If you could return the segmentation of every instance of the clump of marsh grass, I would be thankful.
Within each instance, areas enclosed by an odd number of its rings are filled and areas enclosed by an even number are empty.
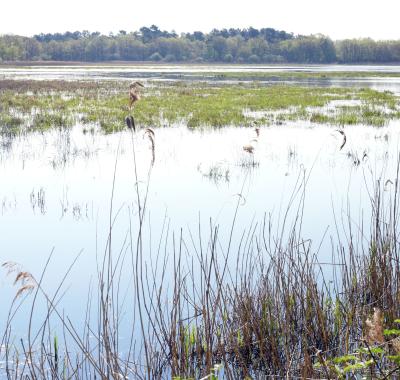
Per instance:
[[[202,169],[202,165],[198,165],[198,170],[202,175],[202,176],[211,180],[216,184],[220,183],[221,180],[223,180],[227,183],[229,183],[230,179],[230,171],[229,167],[224,167],[223,163],[215,163],[217,164],[212,164],[211,166],[204,170]]]

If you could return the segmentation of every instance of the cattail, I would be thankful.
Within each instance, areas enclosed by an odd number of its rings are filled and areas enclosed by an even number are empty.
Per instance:
[[[130,115],[125,118],[125,120],[126,124],[129,129],[133,129],[135,132],[136,130],[135,122],[133,116]]]

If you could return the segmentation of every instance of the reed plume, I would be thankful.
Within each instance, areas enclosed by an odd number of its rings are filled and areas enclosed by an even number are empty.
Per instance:
[[[245,145],[243,146],[243,150],[251,154],[255,153],[254,152],[254,146],[250,144]]]
[[[19,284],[19,288],[16,293],[15,298],[17,298],[27,291],[31,291],[36,287],[37,283],[33,276],[30,272],[24,271],[23,270],[21,265],[17,263],[9,261],[2,264],[2,267],[6,269],[8,275],[16,274],[13,285]]]
[[[377,308],[374,308],[374,313],[372,319],[368,318],[365,323],[367,328],[366,335],[366,339],[369,344],[374,344],[379,343],[381,344],[385,342],[384,336],[383,319],[383,315],[381,309]]]
[[[150,128],[146,128],[144,134],[146,137],[146,134],[151,144],[152,158],[151,165],[153,165],[155,161],[155,134],[154,130]]]
[[[340,150],[342,150],[342,149],[345,145],[347,141],[347,138],[345,133],[343,132],[345,131],[339,130],[335,130],[338,132],[343,136],[343,141],[340,147]]]
[[[136,81],[137,82],[132,82],[129,87],[129,108],[131,108],[135,102],[136,102],[141,99],[140,92],[140,88],[142,88],[145,86],[141,83]]]

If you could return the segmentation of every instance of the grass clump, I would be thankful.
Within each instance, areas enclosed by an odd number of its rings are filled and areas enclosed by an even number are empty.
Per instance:
[[[21,126],[23,125],[24,121],[21,117],[14,116],[11,114],[6,113],[2,113],[1,115],[0,113],[0,132],[2,133],[11,134],[15,134],[19,131]]]
[[[318,113],[312,113],[310,119],[310,121],[314,123],[325,124],[329,122],[330,120],[328,116],[317,112]]]
[[[54,128],[69,127],[73,125],[73,121],[71,116],[67,116],[62,114],[54,113],[49,113],[43,112],[45,113],[39,113],[34,116],[31,123],[29,128],[36,131],[45,131]]]

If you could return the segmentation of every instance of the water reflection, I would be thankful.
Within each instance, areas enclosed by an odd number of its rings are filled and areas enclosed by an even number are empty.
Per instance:
[[[399,122],[391,122],[387,127],[377,128],[362,126],[346,127],[347,142],[341,151],[342,137],[334,128],[302,122],[262,128],[258,139],[252,139],[254,132],[248,128],[235,128],[192,130],[182,127],[155,130],[156,152],[154,165],[149,182],[148,175],[152,160],[152,148],[143,133],[134,135],[128,131],[105,136],[99,130],[93,134],[84,134],[81,127],[33,134],[17,137],[10,146],[0,151],[0,175],[3,180],[0,190],[0,199],[15,199],[13,218],[19,218],[23,223],[31,213],[45,215],[47,219],[57,218],[51,230],[59,228],[60,212],[63,220],[70,212],[73,220],[87,219],[87,223],[93,223],[93,215],[99,215],[109,208],[110,189],[116,166],[116,185],[115,204],[124,205],[136,202],[132,192],[135,187],[133,147],[135,151],[140,187],[150,184],[149,205],[156,210],[151,212],[158,217],[167,213],[176,226],[195,225],[198,212],[211,216],[226,203],[232,204],[231,199],[245,184],[246,198],[250,200],[245,211],[248,215],[274,209],[280,196],[294,184],[294,180],[300,171],[305,170],[311,175],[307,190],[311,198],[318,197],[330,204],[331,187],[347,189],[349,183],[355,184],[358,189],[363,181],[363,172],[391,167],[396,158],[399,138]],[[7,220],[7,207],[3,206],[2,222],[7,230],[13,224]],[[345,189],[334,193],[339,199],[351,196]],[[2,243],[6,246],[13,245],[4,234]],[[254,149],[250,152],[243,149],[250,141]],[[181,208],[182,200],[187,201],[190,207]],[[318,178],[317,190],[312,186]],[[327,226],[330,218],[324,217]],[[321,185],[326,189],[320,194]]]

